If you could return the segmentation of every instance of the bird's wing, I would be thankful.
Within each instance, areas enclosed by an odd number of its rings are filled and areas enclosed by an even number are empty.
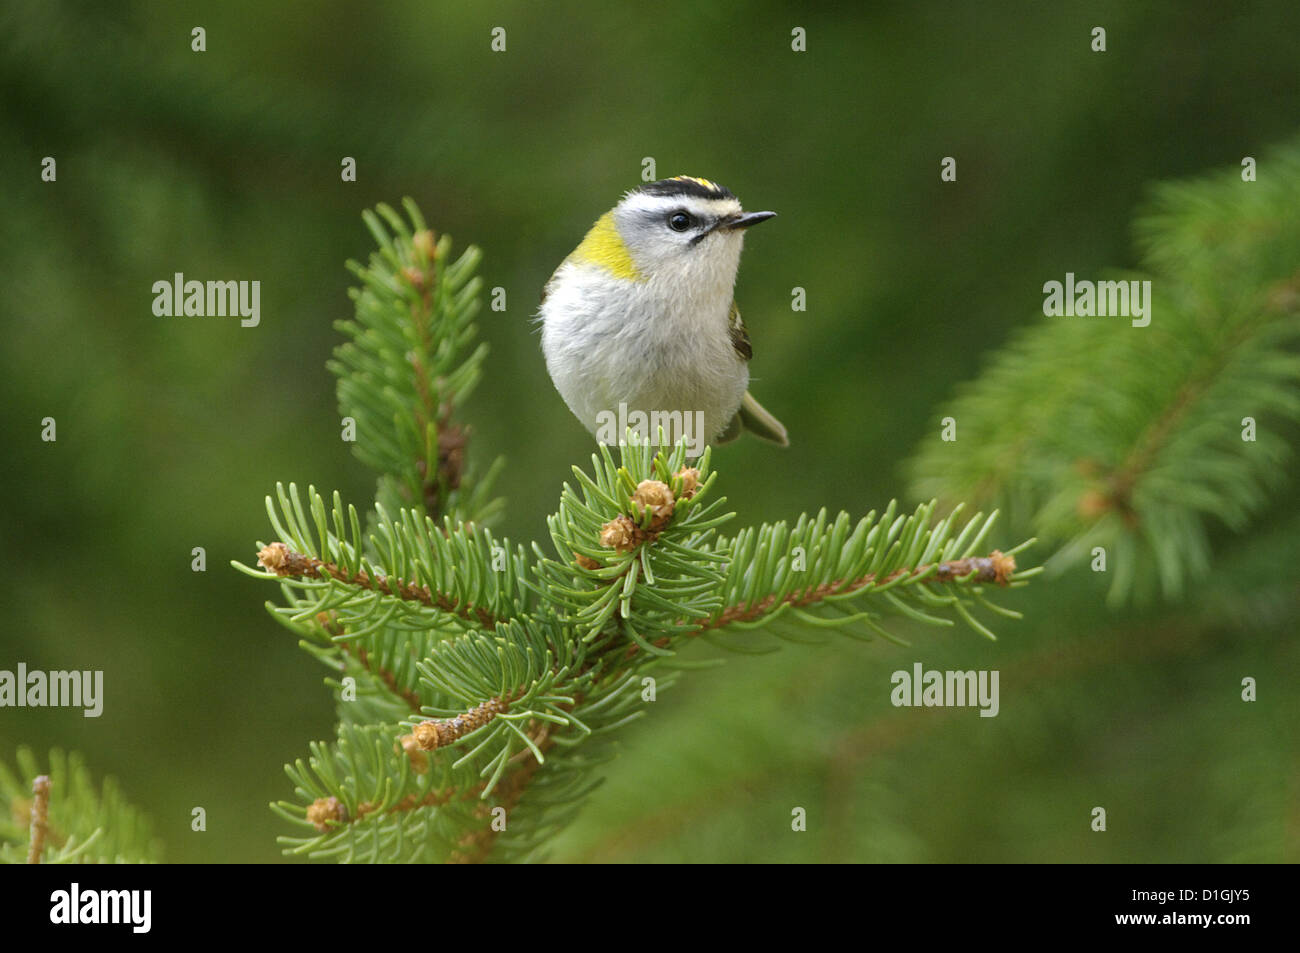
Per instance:
[[[736,413],[717,442],[725,442],[735,438],[743,430],[747,430],[759,437],[782,446],[789,446],[787,431],[783,424],[754,399],[750,393],[746,392]],[[738,307],[733,299],[729,315],[729,330],[734,349],[743,360],[748,361],[753,357],[752,345]]]
[[[738,307],[733,299],[729,315],[729,330],[733,347],[741,358],[747,362],[753,357],[752,345]]]

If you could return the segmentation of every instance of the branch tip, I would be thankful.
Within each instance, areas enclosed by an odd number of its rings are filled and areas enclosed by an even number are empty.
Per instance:
[[[305,818],[319,831],[324,832],[329,831],[332,825],[344,823],[347,819],[346,809],[340,800],[336,797],[331,796],[326,798],[319,798],[308,807]]]
[[[599,541],[601,546],[613,549],[620,554],[630,551],[644,542],[655,540],[672,519],[677,500],[669,486],[661,481],[648,479],[640,481],[628,502],[632,515],[622,514],[602,526]],[[688,500],[698,487],[699,470],[684,468],[674,476],[681,477],[683,486],[681,497]],[[648,525],[639,525],[649,515]],[[587,565],[579,560],[580,565]]]
[[[625,515],[621,515],[603,525],[600,535],[599,540],[601,546],[614,549],[616,553],[623,553],[631,550],[640,541],[636,538],[638,530],[631,518]]]
[[[30,821],[29,849],[27,859],[27,864],[39,864],[44,850],[46,837],[48,832],[48,808],[50,792],[50,778],[46,775],[39,775],[32,781],[33,798],[31,806]]]
[[[372,576],[364,570],[348,570],[335,564],[291,550],[284,543],[276,542],[266,546],[258,553],[258,564],[273,574],[281,577],[330,578],[347,585],[356,586],[407,601],[418,602],[425,606],[475,621],[487,629],[495,629],[498,620],[491,612],[471,604],[463,604],[440,593],[434,593],[429,586],[406,581],[379,574]]]
[[[416,725],[412,732],[413,741],[418,748],[424,751],[429,751],[452,744],[473,731],[485,725],[498,715],[508,710],[508,702],[499,698],[492,698],[463,714],[450,719],[427,720]]]
[[[781,601],[797,608],[817,603],[832,595],[842,595],[879,584],[884,585],[906,576],[918,576],[929,571],[933,566],[927,566],[899,569],[878,580],[873,572],[852,581],[838,579],[809,589],[795,590],[779,600],[774,596],[769,596],[754,603],[728,606],[717,616],[695,620],[701,631],[717,629],[737,621],[746,622],[758,619],[769,613]],[[922,582],[954,582],[962,580],[977,584],[994,583],[1000,586],[1008,585],[1016,569],[1016,561],[1013,555],[994,550],[987,556],[952,560],[933,567],[934,572]]]
[[[650,531],[659,532],[671,519],[675,506],[675,501],[671,489],[659,480],[643,480],[638,485],[630,501],[634,513],[639,519],[646,511],[651,514]]]

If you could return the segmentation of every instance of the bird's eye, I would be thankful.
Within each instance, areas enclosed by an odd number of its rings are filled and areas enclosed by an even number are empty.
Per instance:
[[[687,213],[683,211],[678,211],[671,214],[668,219],[669,227],[678,232],[683,232],[689,229],[693,223],[692,217]]]

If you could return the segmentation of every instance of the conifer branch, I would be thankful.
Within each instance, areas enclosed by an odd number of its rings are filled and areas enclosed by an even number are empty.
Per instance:
[[[1210,539],[1216,523],[1241,532],[1283,481],[1292,449],[1289,431],[1300,419],[1300,198],[1300,139],[1262,159],[1270,174],[1246,183],[1237,169],[1159,187],[1136,221],[1145,272],[1122,277],[1150,281],[1149,324],[1136,327],[1117,317],[1043,317],[998,354],[978,379],[964,386],[943,412],[958,421],[960,445],[929,439],[911,460],[912,490],[950,506],[960,500],[1002,508],[1017,531],[1036,533],[1059,547],[1049,565],[1062,570],[1108,552],[1111,604],[1153,597],[1180,598],[1211,569]]]
[[[346,641],[340,643],[343,652],[356,660],[362,668],[376,677],[387,687],[392,694],[402,699],[413,711],[418,712],[422,704],[417,693],[403,687],[394,673],[388,669],[371,661],[368,651],[364,645],[354,645]]]
[[[320,579],[329,578],[344,584],[406,601],[414,601],[426,606],[473,621],[486,628],[494,628],[497,621],[490,613],[470,605],[462,605],[445,595],[433,593],[427,585],[419,585],[380,574],[372,575],[363,570],[350,570],[289,549],[283,543],[275,542],[261,548],[258,554],[258,565],[280,577]]]
[[[491,698],[466,712],[451,719],[427,720],[414,726],[412,735],[419,750],[430,751],[452,744],[471,732],[483,727],[497,715],[509,711],[509,702],[499,698]]]
[[[659,449],[633,435],[616,453],[601,445],[588,471],[576,467],[548,524],[553,549],[514,547],[492,536],[480,520],[500,510],[464,467],[464,434],[450,412],[477,379],[482,351],[472,346],[476,251],[453,262],[445,235],[437,244],[410,205],[411,227],[383,208],[366,219],[381,247],[366,269],[355,265],[357,320],[343,327],[352,340],[338,351],[340,405],[358,416],[358,456],[382,470],[377,500],[364,532],[356,508],[289,484],[266,502],[276,541],[260,547],[257,568],[234,564],[249,576],[279,581],[287,602],[270,608],[274,617],[303,636],[302,646],[334,670],[364,675],[366,689],[340,700],[336,739],[311,745],[309,757],[286,767],[297,797],[271,806],[302,833],[280,839],[287,852],[350,861],[480,861],[529,857],[580,808],[620,727],[647,714],[640,688],[647,671],[664,690],[676,677],[663,664],[695,636],[760,626],[787,638],[810,628],[836,628],[858,637],[890,633],[883,622],[886,611],[934,625],[962,623],[991,638],[974,613],[980,608],[1015,617],[984,599],[982,586],[1017,587],[1039,570],[1016,571],[1015,553],[981,549],[997,515],[935,519],[933,503],[903,515],[895,504],[854,522],[846,513],[746,528],[730,539],[717,534],[728,520],[708,450],[688,467],[686,444]]]
[[[498,832],[491,824],[486,824],[464,835],[448,859],[450,863],[477,863],[486,860],[491,854],[498,838]],[[507,816],[517,806],[544,762],[526,753],[521,753],[524,757],[522,763],[506,780],[501,787],[498,804],[505,810]],[[544,736],[534,743],[543,754],[555,744],[548,736]],[[484,817],[487,812],[480,809],[479,816]]]
[[[935,565],[896,569],[879,581],[882,586],[911,577],[918,582],[994,583],[1003,587],[1009,585],[1016,568],[1015,557],[995,550],[988,556],[953,560]],[[803,607],[815,604],[835,595],[846,595],[874,587],[877,582],[875,574],[869,573],[848,583],[839,579],[817,585],[811,590],[792,592],[779,599],[774,595],[766,596],[755,605],[730,605],[715,617],[698,621],[701,630],[719,629],[733,622],[748,622],[765,617],[779,602],[790,606]]]
[[[129,863],[156,862],[161,848],[153,837],[146,817],[124,800],[111,777],[96,787],[79,753],[66,754],[57,749],[51,751],[43,771],[30,749],[18,748],[16,773],[5,763],[0,761],[0,800],[8,809],[0,813],[0,864]]]
[[[32,786],[33,797],[32,801],[29,846],[27,858],[27,864],[39,864],[45,848],[45,842],[48,832],[48,810],[50,790],[50,781],[48,775],[39,775],[34,780]]]
[[[340,412],[356,420],[356,456],[382,473],[378,501],[393,510],[406,509],[438,519],[449,515],[456,523],[489,521],[500,510],[487,493],[500,461],[480,480],[466,462],[469,429],[455,420],[454,413],[477,385],[488,348],[482,342],[473,347],[481,281],[473,274],[482,255],[473,246],[453,261],[448,236],[435,237],[409,198],[404,204],[410,223],[385,204],[362,215],[379,248],[365,265],[349,260],[348,267],[362,284],[352,291],[357,316],[336,325],[350,340],[338,348],[328,366],[338,377]]]

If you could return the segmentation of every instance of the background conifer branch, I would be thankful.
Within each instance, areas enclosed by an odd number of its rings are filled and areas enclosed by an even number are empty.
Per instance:
[[[7,809],[0,813],[0,863],[18,864],[27,863],[126,863],[157,862],[162,849],[152,834],[150,821],[137,809],[125,801],[115,781],[108,777],[97,790],[81,754],[51,750],[46,769],[42,770],[30,748],[18,748],[16,772],[0,761],[0,799]]]
[[[1122,317],[1043,317],[994,357],[980,378],[963,386],[944,413],[958,420],[960,445],[927,439],[911,460],[912,490],[950,506],[959,501],[1002,507],[1016,532],[1033,532],[1059,547],[1047,566],[1060,572],[1106,549],[1112,604],[1155,596],[1178,600],[1210,571],[1210,541],[1218,526],[1241,532],[1285,477],[1300,414],[1300,141],[1294,141],[1260,160],[1269,173],[1245,182],[1239,169],[1157,186],[1135,225],[1146,271],[1115,278],[1151,281],[1151,322],[1134,328]]]

